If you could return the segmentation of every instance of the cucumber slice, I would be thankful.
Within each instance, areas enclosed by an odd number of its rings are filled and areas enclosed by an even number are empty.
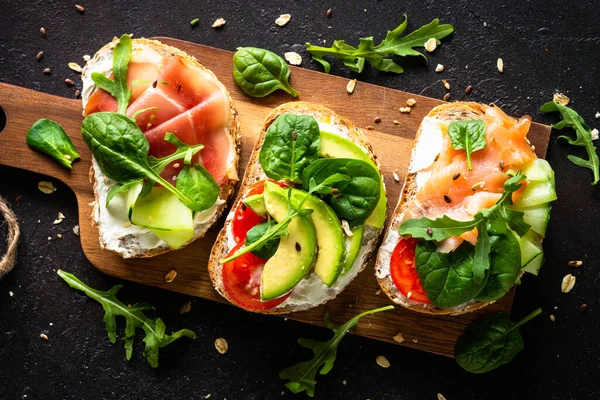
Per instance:
[[[544,254],[540,253],[537,257],[530,261],[526,266],[522,268],[522,271],[530,273],[537,276],[542,265],[543,265],[544,259]]]
[[[519,242],[521,253],[521,260],[522,270],[532,274],[537,275],[543,262],[543,251],[541,243],[542,238],[537,234],[530,230],[527,234],[520,238],[517,238]]]
[[[553,201],[557,199],[556,193],[553,182],[550,180],[545,181],[530,181],[523,193],[521,197],[514,206],[515,209],[519,210],[525,207],[532,207]]]
[[[523,220],[531,226],[531,230],[543,237],[545,237],[548,224],[550,219],[550,215],[551,205],[548,203],[535,206],[522,208],[518,210],[524,212]]]
[[[138,197],[135,203],[130,210],[130,220],[133,224],[149,228],[155,235],[164,241],[172,248],[177,249],[192,239],[194,234],[193,217],[192,211],[187,207],[174,195],[163,187],[153,187],[150,193],[145,197]]]
[[[536,159],[522,167],[522,171],[527,177],[528,181],[546,181],[550,180],[554,183],[554,172],[549,164],[546,160],[542,159]]]
[[[248,197],[242,200],[245,205],[250,208],[258,215],[262,217],[267,217],[267,210],[265,206],[264,198],[263,194],[255,194]]]

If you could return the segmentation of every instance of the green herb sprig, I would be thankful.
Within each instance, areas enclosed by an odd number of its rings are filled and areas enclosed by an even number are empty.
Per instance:
[[[330,56],[338,58],[352,71],[362,73],[366,60],[375,68],[381,71],[403,73],[404,69],[393,60],[391,56],[417,56],[427,60],[425,55],[413,48],[423,47],[430,38],[434,38],[439,46],[441,39],[451,34],[454,29],[452,25],[447,24],[439,25],[439,19],[435,19],[430,23],[421,27],[405,36],[400,37],[406,28],[408,23],[407,15],[403,15],[406,20],[395,29],[388,32],[385,39],[379,44],[375,45],[373,37],[360,38],[358,48],[348,44],[343,40],[336,40],[331,47],[319,47],[306,42],[306,48],[312,55],[314,60],[318,62],[323,66],[326,73],[330,72],[330,63],[323,57]]]
[[[109,340],[112,344],[116,343],[116,317],[120,316],[126,319],[124,343],[127,361],[131,359],[135,334],[136,329],[143,329],[145,336],[143,340],[145,344],[144,355],[152,368],[158,367],[159,357],[159,349],[164,347],[178,339],[184,336],[194,340],[196,337],[195,333],[187,329],[182,329],[170,335],[165,333],[166,327],[163,321],[159,318],[151,319],[145,316],[144,311],[153,310],[154,306],[144,303],[137,303],[132,306],[127,306],[117,299],[116,295],[123,286],[118,284],[107,291],[101,291],[89,287],[72,274],[59,269],[57,273],[68,285],[75,289],[83,292],[89,297],[101,304],[105,313],[104,319]]]
[[[578,166],[590,169],[593,173],[593,180],[592,185],[596,185],[600,180],[600,163],[596,148],[592,141],[591,129],[577,112],[566,106],[553,102],[547,102],[539,109],[543,112],[559,112],[562,120],[551,127],[560,130],[567,128],[571,128],[575,130],[576,136],[575,140],[567,136],[562,135],[558,138],[567,140],[569,144],[585,148],[588,156],[588,160],[572,155],[568,155],[568,159],[574,164]]]
[[[367,311],[357,315],[344,324],[339,326],[334,325],[331,321],[329,313],[326,313],[324,321],[327,327],[333,331],[334,335],[330,340],[323,342],[319,342],[315,340],[302,338],[298,340],[299,345],[313,351],[313,358],[307,361],[301,362],[291,367],[284,369],[279,375],[281,379],[287,380],[286,387],[295,394],[305,391],[309,397],[314,397],[316,378],[317,371],[322,375],[326,374],[333,368],[336,357],[338,345],[350,329],[356,326],[362,317],[384,311],[394,309],[392,305]]]
[[[48,155],[52,157],[62,165],[72,170],[72,164],[75,160],[80,158],[72,142],[61,126],[57,123],[46,118],[42,118],[29,128],[26,138],[27,144],[32,148]]]

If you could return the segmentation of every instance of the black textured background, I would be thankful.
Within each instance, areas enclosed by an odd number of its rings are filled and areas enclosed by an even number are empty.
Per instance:
[[[160,1],[81,0],[87,11],[81,15],[72,1],[0,1],[0,81],[66,97],[74,97],[74,89],[64,85],[64,78],[78,78],[66,65],[71,61],[79,62],[115,36],[130,31],[138,37],[164,35],[231,50],[239,46],[265,47],[281,54],[292,49],[302,54],[304,68],[319,69],[303,49],[303,44],[344,38],[355,45],[359,36],[374,35],[378,41],[408,13],[410,30],[439,17],[457,29],[431,57],[429,67],[416,61],[404,75],[380,73],[369,68],[357,79],[440,98],[445,92],[438,80],[445,77],[452,85],[453,100],[467,98],[486,103],[495,102],[511,115],[530,114],[536,121],[550,123],[556,117],[544,116],[536,110],[558,90],[572,98],[572,104],[592,127],[600,125],[593,115],[600,109],[599,7],[594,1],[342,1]],[[71,230],[78,218],[73,194],[62,184],[51,197],[35,188],[42,177],[0,166],[0,194],[9,200],[20,220],[23,235],[16,269],[0,281],[0,399],[200,399],[210,394],[212,399],[254,399],[293,398],[277,375],[281,369],[310,356],[295,344],[298,337],[328,338],[327,330],[277,318],[253,315],[231,307],[107,277],[92,268],[82,254],[78,239]],[[555,168],[558,196],[545,246],[547,261],[539,278],[527,277],[517,291],[512,318],[517,319],[539,306],[545,312],[522,329],[527,347],[510,364],[480,377],[462,371],[451,359],[349,335],[341,344],[334,370],[318,379],[317,399],[435,399],[438,392],[448,399],[595,399],[600,389],[598,286],[599,189],[590,185],[592,174],[569,163],[565,156],[573,151],[553,133],[547,157]],[[121,282],[123,302],[150,301],[171,330],[188,327],[199,335],[195,341],[183,339],[161,351],[160,367],[154,370],[144,361],[139,334],[131,362],[125,362],[122,344],[110,345],[105,334],[100,306],[71,289],[54,274],[57,267],[71,271],[93,286],[104,289]],[[561,277],[570,272],[578,278],[574,289],[567,295],[560,292]],[[220,356],[212,344],[218,336],[229,341],[229,353]],[[282,29],[273,23],[281,13],[291,13],[292,21]],[[374,363],[376,355],[387,355],[392,367],[383,370]],[[218,16],[228,21],[221,31],[209,27]],[[332,74],[355,76],[335,62]],[[567,268],[567,261],[581,259],[585,263],[579,269]],[[180,316],[179,307],[191,300],[192,311]],[[67,217],[61,225],[51,224],[60,210]],[[496,71],[496,58],[504,59],[505,73]],[[438,62],[447,68],[441,75],[433,71]],[[41,63],[34,59],[40,49],[46,52]],[[474,85],[470,97],[463,94],[466,85]],[[188,22],[199,16],[199,25],[193,29]],[[39,27],[47,28],[47,38],[40,38]],[[333,8],[332,19],[325,18],[326,9]],[[577,311],[582,302],[588,305],[587,312]],[[46,76],[41,71],[52,67],[52,75]],[[40,333],[47,333],[49,341],[40,339]]]

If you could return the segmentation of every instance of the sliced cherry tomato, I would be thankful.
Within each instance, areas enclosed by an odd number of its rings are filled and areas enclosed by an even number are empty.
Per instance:
[[[260,258],[249,252],[228,263],[223,265],[222,274],[223,282],[225,290],[230,297],[238,304],[246,309],[255,310],[265,310],[270,309],[280,304],[288,298],[291,292],[279,298],[267,301],[260,301],[260,295],[261,275],[265,264],[267,260]],[[243,246],[243,242],[232,249],[229,255],[233,254]]]
[[[245,239],[248,231],[253,227],[259,224],[267,221],[267,219],[258,215],[250,208],[241,202],[236,209],[232,223],[232,232],[236,243],[242,243]],[[264,180],[255,183],[244,195],[243,198],[257,194],[262,194],[264,191]],[[283,183],[279,182],[274,182],[285,188],[287,186]]]
[[[415,252],[418,239],[410,238],[408,239],[401,239],[396,246],[393,251],[390,262],[391,274],[392,279],[395,285],[402,294],[408,297],[408,293],[411,293],[410,300],[427,304],[431,304],[420,281],[415,266]]]

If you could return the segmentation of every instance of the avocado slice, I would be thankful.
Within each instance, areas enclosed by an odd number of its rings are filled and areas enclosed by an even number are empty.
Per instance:
[[[246,206],[250,208],[258,215],[262,217],[267,217],[267,211],[264,202],[264,198],[262,194],[256,194],[247,197],[241,201],[246,205]]]
[[[265,264],[261,278],[261,300],[265,301],[279,297],[290,291],[309,272],[316,257],[316,237],[315,228],[310,218],[297,216],[288,225],[289,237],[281,236],[277,252]],[[279,186],[270,182],[265,182],[264,201],[266,210],[278,223],[288,215],[288,206],[287,197],[277,190]]]
[[[162,187],[153,187],[149,194],[144,197],[138,197],[130,210],[130,220],[132,224],[149,228],[155,235],[164,241],[172,248],[177,249],[193,238],[194,232],[193,214],[191,210],[180,201],[176,196],[166,189]]]
[[[347,245],[346,254],[342,270],[342,274],[346,273],[350,270],[359,254],[361,248],[364,231],[364,225],[353,230],[353,236],[349,237],[347,241]]]
[[[376,166],[368,155],[362,149],[349,139],[323,130],[321,130],[321,144],[320,157],[331,158],[349,158],[356,159],[367,162],[374,167]],[[382,178],[381,193],[378,204],[373,212],[366,221],[367,225],[380,229],[384,226],[386,215],[386,209],[387,203],[383,179]]]
[[[342,230],[340,221],[335,212],[330,206],[320,199],[315,196],[310,195],[303,205],[303,209],[312,209],[313,212],[310,217],[316,231],[317,255],[314,268],[317,275],[327,286],[331,287],[335,282],[342,271],[343,263],[345,256],[346,245],[345,236]],[[291,202],[297,207],[307,194],[304,190],[292,189]],[[287,189],[278,187],[273,190],[278,192],[278,195],[287,198]]]

